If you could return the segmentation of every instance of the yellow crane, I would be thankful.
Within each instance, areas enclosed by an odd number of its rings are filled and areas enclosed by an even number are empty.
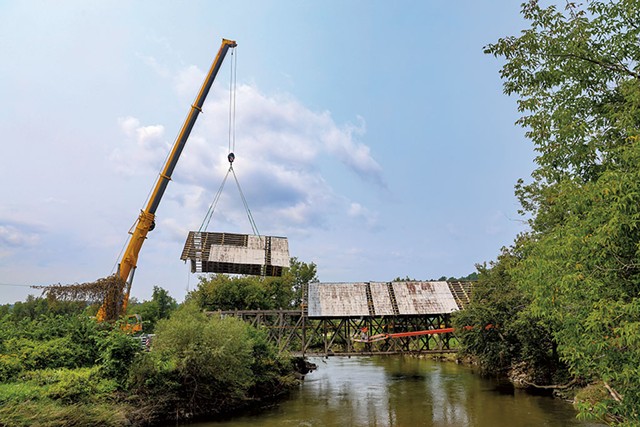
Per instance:
[[[126,312],[130,294],[131,286],[140,251],[149,231],[153,230],[155,226],[155,214],[175,167],[198,116],[202,111],[202,106],[229,49],[237,46],[236,41],[223,39],[219,50],[183,125],[175,141],[172,149],[157,180],[146,207],[141,212],[135,223],[121,260],[120,260],[115,278],[120,283],[107,292],[96,316],[98,321],[115,321]],[[141,331],[141,325],[139,316],[135,316],[133,322],[129,321],[125,328],[133,332]]]

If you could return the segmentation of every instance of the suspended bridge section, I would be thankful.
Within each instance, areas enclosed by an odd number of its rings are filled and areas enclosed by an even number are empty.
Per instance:
[[[469,302],[473,282],[449,281],[402,281],[395,282],[317,283],[310,283],[304,291],[303,303],[298,310],[239,310],[207,312],[212,315],[237,317],[267,332],[268,338],[281,351],[304,356],[314,355],[339,356],[418,353],[445,353],[454,352],[455,339],[451,322],[451,313],[464,309]]]

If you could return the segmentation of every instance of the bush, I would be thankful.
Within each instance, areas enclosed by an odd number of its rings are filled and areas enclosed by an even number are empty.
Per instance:
[[[0,382],[7,382],[12,380],[16,378],[18,374],[22,371],[22,364],[19,358],[14,355],[0,354]]]
[[[45,398],[45,390],[41,387],[31,382],[15,382],[13,383],[8,383],[0,384],[0,407],[18,406],[27,401],[39,401]],[[0,419],[0,425],[3,425],[1,421]]]
[[[33,342],[34,345],[25,354],[25,358],[24,362],[27,369],[63,368],[74,368],[79,366],[80,364],[76,357],[81,349],[72,341],[70,337],[62,337],[42,342]]]
[[[251,383],[252,379],[251,367],[253,362],[251,341],[247,335],[247,325],[235,318],[209,318],[192,305],[188,305],[177,311],[170,320],[159,323],[154,350],[164,358],[173,360],[176,371],[184,378],[191,378],[193,382],[189,387],[200,388],[200,393],[209,390],[225,391],[242,396]]]
[[[130,367],[132,366],[135,356],[140,350],[139,342],[130,336],[118,330],[113,330],[104,338],[99,342],[100,356],[99,361],[101,365],[102,375],[106,377],[114,378],[121,387],[124,387],[127,381]]]
[[[174,414],[178,418],[187,418],[208,414],[226,412],[246,404],[254,398],[275,394],[283,388],[282,375],[286,374],[288,364],[278,361],[275,351],[263,335],[247,324],[235,318],[206,317],[194,304],[187,304],[178,309],[171,318],[158,323],[152,351],[138,356],[133,366],[131,378],[131,391],[144,396],[144,401],[153,403],[154,407],[149,409],[155,413]],[[260,393],[256,393],[258,384],[269,385],[259,389]]]
[[[54,371],[53,382],[48,389],[48,397],[59,400],[66,404],[75,403],[90,403],[99,401],[109,397],[117,390],[117,382],[112,379],[105,379],[101,377],[99,367],[92,368],[83,368],[72,370],[63,369]]]

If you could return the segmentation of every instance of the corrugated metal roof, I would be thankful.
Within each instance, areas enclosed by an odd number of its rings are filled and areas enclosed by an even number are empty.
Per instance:
[[[458,306],[450,290],[446,281],[436,281],[434,282],[395,282],[392,284],[398,306],[399,314],[439,314],[450,313],[458,310]]]
[[[390,298],[389,287],[389,283],[371,282],[370,285],[372,298],[375,314],[378,316],[389,316],[394,315],[394,310],[393,305]]]
[[[324,283],[309,283],[308,310],[309,317],[353,317],[374,315],[379,316],[404,315],[423,315],[446,314],[458,310],[458,305],[446,281],[421,282],[413,281],[412,282]],[[368,298],[366,290],[370,290]],[[372,312],[368,311],[371,306]]]
[[[369,316],[366,292],[367,283],[309,283],[309,289],[308,312],[310,317],[338,317]]]

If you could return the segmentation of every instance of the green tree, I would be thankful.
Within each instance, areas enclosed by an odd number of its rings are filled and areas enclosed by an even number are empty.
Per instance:
[[[210,310],[259,309],[269,309],[273,308],[267,298],[266,291],[262,285],[262,278],[249,276],[243,277],[232,277],[221,274],[217,274],[209,277],[201,276],[197,289],[189,294],[188,300],[195,300],[201,308]]]
[[[317,274],[317,266],[314,262],[308,263],[301,261],[296,257],[292,257],[290,261],[290,267],[285,274],[285,279],[290,285],[293,294],[293,298],[290,304],[293,307],[299,307],[303,301],[305,288],[311,283],[318,281]]]
[[[640,9],[636,0],[603,1],[589,0],[582,4],[567,2],[564,11],[555,6],[543,7],[534,0],[523,4],[522,13],[531,25],[519,35],[500,39],[486,48],[486,52],[506,59],[501,72],[506,93],[518,95],[518,108],[523,115],[518,121],[535,145],[537,166],[529,183],[519,182],[515,189],[524,213],[530,217],[531,231],[523,257],[510,273],[517,287],[531,301],[526,314],[549,326],[560,356],[575,376],[590,381],[600,381],[610,397],[595,404],[585,402],[581,407],[583,417],[604,417],[630,425],[640,424],[640,262],[640,175],[640,75],[638,67],[640,60]]]
[[[139,314],[143,320],[144,330],[147,333],[153,333],[158,320],[168,318],[171,314],[178,306],[178,305],[174,298],[169,295],[168,291],[158,286],[154,286],[151,300],[140,303],[134,300],[130,302],[127,310],[129,314]]]
[[[546,385],[564,383],[568,380],[566,366],[560,361],[556,342],[553,336],[551,327],[545,319],[534,315],[530,312],[531,296],[523,291],[513,276],[518,267],[525,257],[528,236],[522,235],[511,248],[503,248],[497,260],[488,264],[478,265],[478,280],[474,286],[470,304],[468,308],[455,314],[453,319],[455,328],[459,331],[457,335],[461,340],[461,353],[475,355],[482,372],[491,375],[506,375],[518,386]]]
[[[467,275],[468,276],[461,277],[455,280],[464,281],[474,281],[478,280],[479,276],[478,272],[473,272]]]
[[[189,294],[188,299],[196,301],[201,308],[212,310],[232,310],[236,309],[245,310],[260,309],[267,310],[299,307],[302,302],[304,288],[311,282],[317,281],[315,263],[306,263],[299,261],[294,256],[291,260],[290,267],[284,273],[282,277],[267,277],[249,276],[231,277],[227,275],[219,274],[207,277],[202,275],[197,289]]]
[[[394,282],[411,281],[416,281],[416,279],[412,278],[407,275],[403,278],[399,276],[395,277],[392,281]],[[439,279],[442,280],[446,280],[446,278],[442,278],[444,279]]]
[[[132,390],[140,395],[153,412],[167,414],[184,419],[199,415],[225,412],[246,404],[257,397],[254,392],[259,390],[262,396],[277,394],[292,384],[285,378],[291,366],[286,360],[280,360],[264,334],[242,321],[231,317],[222,318],[215,316],[207,317],[194,302],[183,304],[169,319],[161,320],[157,326],[157,334],[151,352],[140,354],[132,372],[131,381]]]

